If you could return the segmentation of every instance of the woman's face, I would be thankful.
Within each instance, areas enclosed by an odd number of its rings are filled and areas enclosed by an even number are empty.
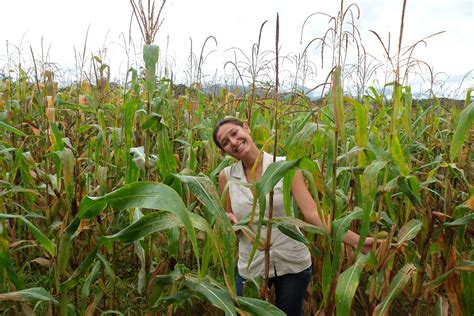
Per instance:
[[[252,147],[254,144],[247,126],[242,127],[230,122],[225,124],[220,127],[217,133],[216,138],[219,143],[224,151],[235,158],[240,160],[246,154],[251,151]]]

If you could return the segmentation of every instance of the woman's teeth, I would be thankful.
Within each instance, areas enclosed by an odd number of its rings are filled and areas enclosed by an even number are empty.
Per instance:
[[[236,153],[240,152],[241,148],[243,145],[243,143],[239,145],[234,151]]]

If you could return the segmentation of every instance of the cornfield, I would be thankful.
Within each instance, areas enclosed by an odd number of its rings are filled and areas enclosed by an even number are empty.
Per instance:
[[[363,61],[356,69],[344,64],[344,57],[356,33],[343,26],[348,10],[341,1],[341,10],[332,19],[334,25],[321,43],[334,64],[321,99],[311,99],[295,86],[289,93],[278,91],[278,26],[273,54],[259,52],[259,43],[253,45],[251,63],[232,61],[225,65],[237,69],[244,89],[222,86],[216,94],[202,90],[200,68],[196,70],[194,85],[184,89],[156,73],[161,51],[152,42],[160,23],[144,25],[143,68],[130,68],[123,86],[109,80],[110,69],[98,55],[91,58],[91,74],[66,87],[57,84],[54,71],[32,57],[34,63],[28,68],[18,62],[15,78],[5,77],[0,82],[0,311],[7,315],[191,315],[281,315],[281,311],[260,296],[263,279],[247,281],[243,298],[235,294],[236,234],[245,233],[257,238],[261,227],[271,223],[291,237],[304,242],[312,252],[313,276],[305,301],[305,315],[474,315],[474,188],[474,105],[469,88],[463,101],[436,98],[414,99],[409,85],[404,84],[403,68],[409,71],[411,60],[398,52],[388,60],[387,81],[381,88],[369,85],[365,77],[356,96],[342,88],[350,73],[370,75]],[[231,157],[223,156],[212,140],[213,126],[227,115],[248,121],[253,138],[261,150],[287,157],[287,161],[274,163],[252,188],[261,206],[277,181],[284,180],[286,217],[269,219],[256,210],[259,231],[249,230],[249,220],[232,225],[227,217],[217,187],[217,174],[234,161]],[[296,170],[302,170],[318,211],[329,229],[306,224],[291,199],[289,186]],[[341,239],[350,228],[362,237],[357,249],[344,246]],[[367,235],[383,240],[381,244],[364,256],[360,250]],[[259,81],[259,71],[268,70],[271,63],[272,77],[270,84]],[[132,1],[139,23],[148,18],[144,9]],[[297,63],[301,74],[306,70],[304,52]],[[198,67],[204,60],[195,57]]]

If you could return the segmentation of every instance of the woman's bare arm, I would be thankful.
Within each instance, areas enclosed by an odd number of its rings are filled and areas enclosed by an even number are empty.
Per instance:
[[[294,198],[304,217],[306,222],[314,225],[319,226],[329,232],[329,227],[324,227],[324,226],[318,214],[316,207],[317,207],[315,202],[308,190],[304,181],[302,173],[298,170],[295,174],[291,189],[293,198]],[[353,247],[356,247],[359,241],[359,235],[353,231],[349,230],[344,237],[343,242]],[[364,248],[361,250],[365,253],[369,251],[374,241],[372,237],[367,237],[364,244]]]

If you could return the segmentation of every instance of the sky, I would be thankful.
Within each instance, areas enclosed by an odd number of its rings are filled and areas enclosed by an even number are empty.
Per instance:
[[[261,51],[274,50],[276,15],[280,17],[280,55],[290,56],[300,54],[313,38],[322,37],[330,26],[328,17],[319,14],[309,17],[312,13],[322,12],[335,17],[341,2],[316,0],[242,0],[238,1],[216,0],[167,0],[162,14],[164,21],[155,39],[161,50],[161,61],[165,57],[172,69],[176,80],[186,82],[189,78],[189,58],[192,38],[192,51],[198,55],[206,38],[212,35],[217,41],[209,40],[204,49],[205,59],[203,69],[204,81],[212,79],[212,75],[233,72],[229,64],[224,68],[225,63],[237,56],[239,60],[246,60],[242,53],[250,57],[253,44],[257,42],[260,28],[263,22],[268,20],[263,29]],[[113,76],[123,78],[127,68],[127,60],[132,64],[141,60],[140,47],[142,40],[136,21],[131,19],[131,6],[129,0],[14,0],[0,0],[0,71],[9,67],[16,61],[31,62],[30,45],[37,60],[44,60],[63,69],[74,69],[76,53],[82,53],[87,34],[86,58],[95,55],[105,56],[104,60],[110,67]],[[402,46],[407,47],[435,33],[444,32],[428,39],[414,49],[412,56],[430,66],[435,79],[437,92],[443,95],[462,96],[468,87],[474,87],[474,61],[473,57],[474,0],[408,0],[405,14]],[[385,61],[384,50],[379,40],[370,30],[375,31],[386,45],[390,36],[390,54],[394,57],[398,43],[403,0],[356,0],[352,2],[344,1],[345,6],[356,3],[360,11],[360,18],[355,23],[366,51],[377,60]],[[413,74],[408,78],[413,89],[426,90],[428,71],[419,69],[424,75]],[[308,50],[309,61],[320,66],[321,60],[317,45],[313,44]],[[330,70],[329,62],[318,70],[316,82],[322,82]],[[290,76],[293,68],[288,60],[283,62],[281,77]],[[302,33],[302,25],[308,17]],[[354,56],[355,48],[349,48]],[[357,13],[354,5],[352,12]]]

